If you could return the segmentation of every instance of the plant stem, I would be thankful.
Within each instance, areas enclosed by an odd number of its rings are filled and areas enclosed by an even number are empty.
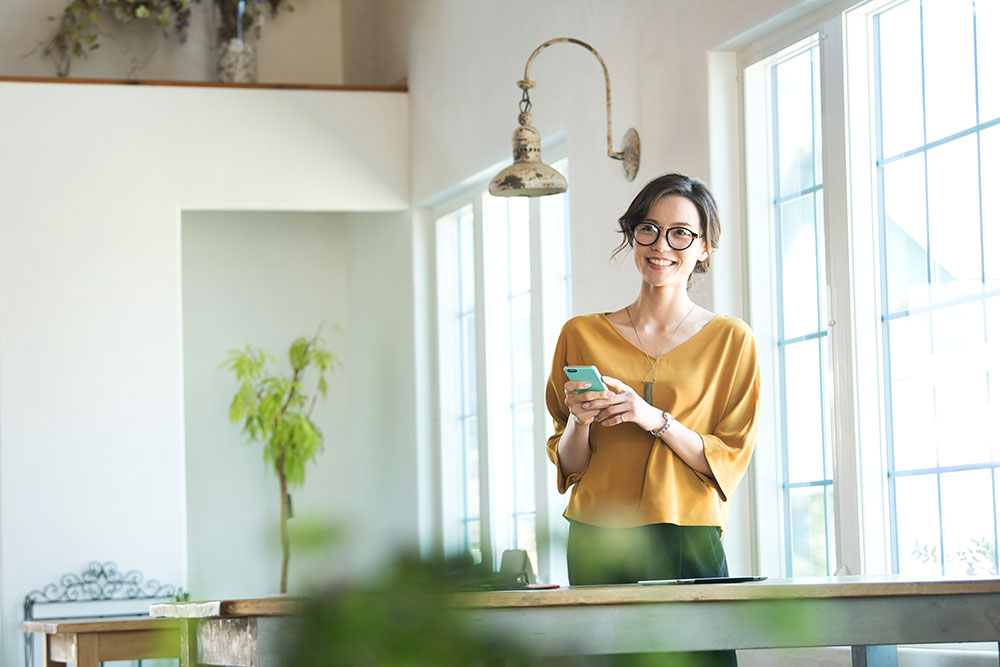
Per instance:
[[[290,546],[287,526],[288,516],[288,493],[286,477],[284,470],[284,453],[283,450],[278,460],[278,471],[280,484],[281,502],[280,532],[282,548],[282,567],[280,587],[280,593],[283,594],[287,593],[287,579],[290,556]]]

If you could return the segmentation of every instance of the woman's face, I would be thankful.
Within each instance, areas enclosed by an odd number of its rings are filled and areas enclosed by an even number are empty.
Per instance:
[[[681,285],[686,289],[688,280],[698,261],[704,261],[709,255],[697,208],[689,199],[679,195],[669,195],[661,198],[651,207],[644,221],[658,226],[662,231],[654,244],[650,246],[642,245],[634,239],[633,244],[634,261],[645,282],[655,287],[674,285]],[[698,235],[686,250],[676,250],[669,245],[667,238],[667,229],[682,227]],[[674,236],[683,241],[683,232],[675,232]],[[675,241],[675,245],[683,244]]]

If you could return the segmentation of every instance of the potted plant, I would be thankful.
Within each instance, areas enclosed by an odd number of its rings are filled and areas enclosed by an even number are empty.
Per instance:
[[[59,16],[48,17],[58,25],[41,52],[54,61],[58,76],[68,76],[74,59],[83,57],[100,47],[98,27],[102,17],[109,17],[123,24],[146,23],[157,25],[165,38],[175,37],[182,43],[186,40],[194,6],[202,4],[202,0],[72,0]],[[237,39],[243,59],[237,66],[231,64],[226,70],[220,61],[218,71],[221,80],[243,80],[256,75],[256,68],[246,59],[254,54],[252,41],[260,36],[266,14],[276,15],[282,9],[290,12],[294,9],[289,0],[204,0],[212,5],[217,25],[217,37],[221,56],[226,48],[232,49]]]
[[[306,466],[322,449],[322,434],[310,418],[319,398],[327,395],[326,374],[341,365],[338,359],[325,345],[318,333],[310,339],[298,337],[287,350],[291,373],[272,373],[267,368],[269,362],[276,363],[276,358],[264,351],[247,346],[241,350],[233,349],[221,367],[233,371],[239,387],[231,402],[229,416],[233,423],[243,423],[242,431],[250,442],[258,442],[263,445],[265,463],[274,469],[279,479],[281,505],[280,530],[282,561],[280,592],[286,594],[290,547],[287,522],[291,512],[289,490],[303,486]],[[315,375],[315,390],[309,393],[303,383],[306,374]]]

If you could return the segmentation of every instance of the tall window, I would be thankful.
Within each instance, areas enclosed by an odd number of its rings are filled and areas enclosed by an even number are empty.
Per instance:
[[[763,196],[767,199],[760,242],[770,245],[772,275],[768,277],[766,308],[774,314],[771,341],[775,383],[777,452],[784,533],[784,571],[793,576],[826,575],[835,570],[832,485],[832,462],[827,397],[829,390],[825,253],[819,48],[813,36],[756,65],[752,76],[763,104],[757,122],[764,125],[768,140],[757,157],[766,168]]]
[[[996,0],[880,0],[803,22],[772,42],[752,47],[743,60],[747,199],[752,324],[762,344],[762,369],[769,378],[758,470],[761,507],[781,517],[781,532],[762,526],[763,547],[781,556],[764,560],[790,575],[829,574],[838,570],[937,574],[996,573],[1000,495],[1000,441],[991,430],[991,416],[1000,412],[1000,194],[992,184],[1000,182],[1000,3]]]
[[[477,376],[474,220],[472,205],[465,205],[437,220],[437,256],[450,258],[438,264],[439,346],[444,356],[440,371],[442,464],[442,476],[453,482],[442,487],[442,501],[444,513],[445,538],[448,543],[462,545],[477,563],[482,561],[481,518]]]
[[[544,388],[557,329],[568,316],[569,295],[567,198],[563,195],[536,199],[492,197],[480,189],[446,208],[437,219],[438,336],[440,365],[442,496],[446,550],[470,552],[475,559],[497,564],[504,549],[525,549],[541,574],[553,577],[551,514],[556,511],[551,465],[546,462],[544,447],[550,424],[544,403]],[[566,175],[567,165],[564,159],[553,165]]]
[[[997,2],[907,0],[873,15],[875,90],[876,155],[881,288],[880,320],[884,359],[884,392],[893,569],[903,573],[980,574],[997,572],[997,508],[1000,483],[1000,442],[988,416],[1000,414],[996,360],[1000,344],[1000,212],[994,192],[1000,180],[1000,106],[998,100],[996,39],[1000,34]]]

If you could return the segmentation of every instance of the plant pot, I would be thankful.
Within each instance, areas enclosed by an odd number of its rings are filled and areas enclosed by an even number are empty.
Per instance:
[[[215,0],[214,4],[217,36],[216,69],[217,79],[223,82],[253,83],[257,81],[256,39],[260,36],[263,25],[265,4],[259,0]]]
[[[234,37],[220,42],[217,53],[216,69],[218,80],[224,82],[253,83],[257,81],[257,61],[255,44],[251,41]]]

